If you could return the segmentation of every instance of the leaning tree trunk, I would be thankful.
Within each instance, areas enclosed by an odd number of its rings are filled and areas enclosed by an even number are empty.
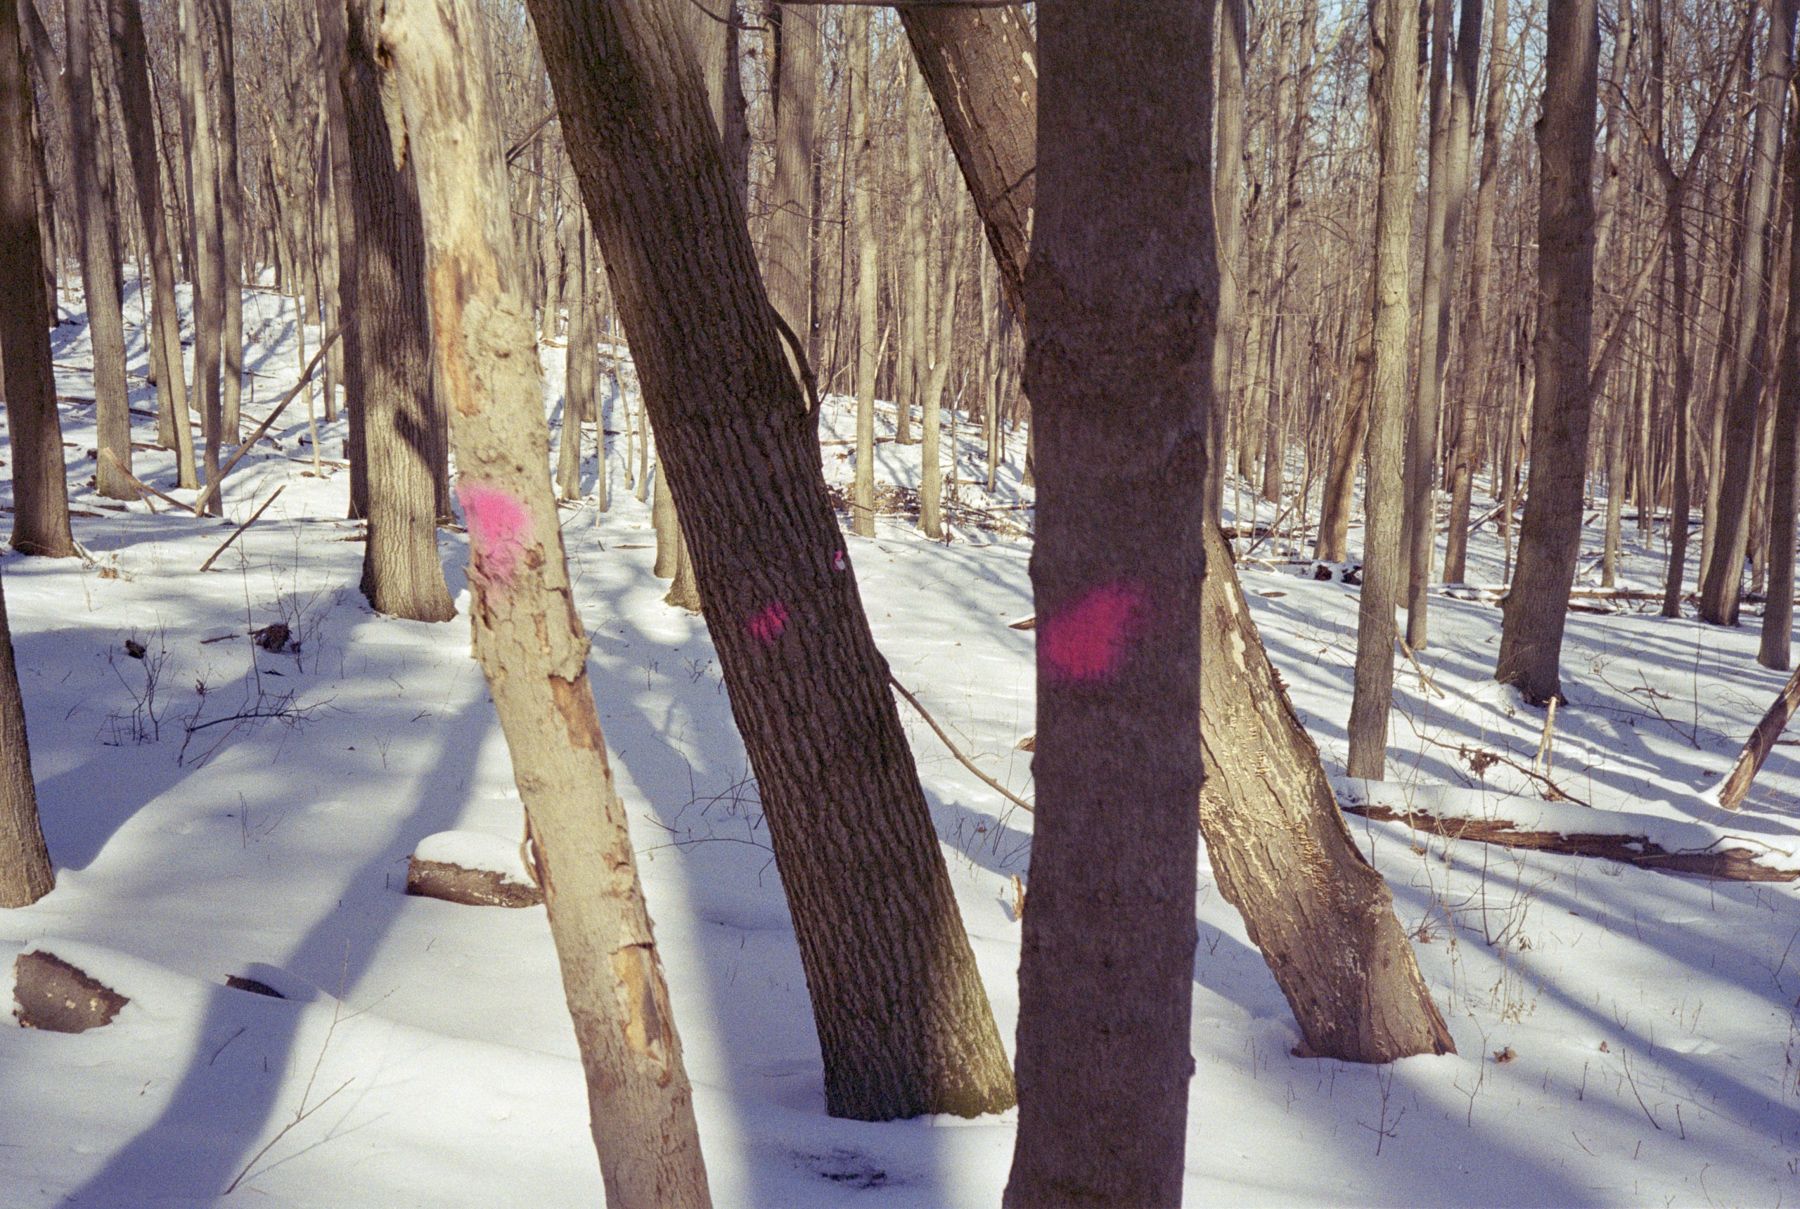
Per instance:
[[[0,908],[24,907],[47,895],[54,886],[54,876],[40,826],[28,747],[26,723],[5,605],[3,587],[0,587]],[[6,53],[7,25],[11,25],[15,49],[17,36],[16,11],[0,17],[0,54]],[[26,279],[35,287],[38,277]],[[29,163],[19,166],[28,173]]]
[[[686,0],[534,0],[531,4],[578,178],[610,273],[614,304],[624,324],[688,536],[737,724],[752,762],[793,917],[824,1058],[827,1108],[834,1115],[880,1120],[937,1111],[971,1115],[1001,1109],[1013,1101],[1012,1078],[960,918],[946,867],[821,475],[816,423],[789,368],[758,274],[747,230],[710,126],[694,59],[676,33]]]
[[[350,0],[332,18],[344,36],[337,83],[341,93],[350,171],[347,191],[353,214],[356,256],[351,271],[340,276],[341,306],[352,321],[344,325],[346,378],[356,386],[351,413],[360,415],[367,526],[361,589],[372,606],[381,613],[418,621],[446,621],[455,615],[437,550],[437,505],[430,324],[425,285],[425,243],[413,165],[395,163],[389,123],[382,104],[377,13],[373,0]]]
[[[67,476],[58,414],[50,342],[50,294],[36,285],[44,280],[43,251],[33,174],[40,152],[33,123],[34,96],[24,54],[17,4],[0,3],[0,145],[12,151],[0,159],[0,282],[10,283],[0,295],[0,365],[4,365],[4,393],[14,511],[11,544],[20,553],[64,558],[75,554],[67,497]]]
[[[175,287],[174,265],[162,195],[148,67],[148,53],[138,0],[111,0],[109,6],[110,30],[118,72],[118,90],[142,226],[148,247],[152,276],[151,332],[148,337],[157,387],[159,441],[176,451],[178,485],[190,489],[198,486]]]
[[[1036,793],[1028,910],[1023,921],[1018,1042],[1019,1129],[1004,1205],[1176,1206],[1182,1199],[1190,1057],[1198,842],[1192,813],[1201,789],[1199,625],[1206,517],[1203,466],[1219,276],[1213,253],[1208,134],[1191,116],[1212,84],[1197,4],[1173,19],[1167,6],[1114,2],[1044,6],[1039,16],[1040,88],[1037,223],[1024,293],[1030,315],[1026,352],[1038,440],[1037,530],[1030,571],[1038,611]]]
[[[1543,117],[1538,126],[1540,160],[1538,293],[1539,303],[1535,353],[1536,400],[1532,412],[1527,494],[1516,567],[1506,601],[1495,679],[1517,687],[1531,701],[1546,702],[1560,695],[1559,653],[1578,556],[1592,403],[1590,384],[1594,221],[1592,178],[1597,90],[1598,31],[1595,0],[1550,0]]]
[[[67,71],[71,150],[80,238],[82,273],[93,360],[98,459],[95,482],[100,495],[115,499],[137,499],[129,478],[132,457],[125,360],[125,339],[118,273],[120,265],[112,191],[103,188],[98,160],[99,134],[96,114],[90,14],[86,0],[72,0],[64,5],[67,42]]]
[[[1400,604],[1406,569],[1402,544],[1403,466],[1410,315],[1410,245],[1415,183],[1417,124],[1416,72],[1418,7],[1409,0],[1382,0],[1378,9],[1376,84],[1380,158],[1373,273],[1375,297],[1370,419],[1366,450],[1364,557],[1353,696],[1348,723],[1348,770],[1351,776],[1379,779],[1383,776],[1392,693],[1396,607]]]
[[[1398,923],[1386,884],[1359,854],[1333,798],[1317,753],[1287,701],[1247,610],[1223,535],[1215,534],[1206,554],[1200,605],[1205,649],[1218,654],[1202,666],[1201,729],[1208,760],[1198,816],[1216,877],[1259,945],[1294,1014],[1311,1053],[1353,1061],[1382,1062],[1414,1054],[1454,1051]],[[1036,149],[1036,92],[1006,91],[1004,65],[1036,57],[1030,34],[996,37],[974,20],[982,11],[913,7],[899,10],[917,55],[935,57],[923,67],[926,79],[955,82],[936,98],[953,141],[970,136],[965,125],[948,117],[952,104],[985,114],[996,129],[983,133],[983,158],[959,146],[959,161],[985,163],[984,173],[964,176],[985,222],[1019,221],[1031,210]],[[989,231],[990,246],[1019,249],[1017,260],[1001,262],[1002,274],[1021,270],[1030,243],[1026,230]],[[1003,204],[982,194],[996,181],[1022,182]],[[1016,277],[1007,284],[1008,297],[1021,298],[1023,285]]]
[[[701,1206],[710,1203],[688,1079],[638,875],[624,807],[616,792],[587,672],[588,640],[575,610],[554,499],[545,470],[549,444],[530,309],[517,277],[505,172],[475,8],[465,0],[393,0],[383,15],[373,60],[393,74],[425,214],[435,359],[451,401],[460,500],[470,525],[473,638],[510,750],[587,1081],[593,1133],[609,1203],[620,1206]]]

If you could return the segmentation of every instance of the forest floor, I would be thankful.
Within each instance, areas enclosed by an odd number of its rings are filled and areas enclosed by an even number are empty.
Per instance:
[[[430,626],[373,615],[357,589],[363,547],[346,513],[341,424],[320,425],[321,474],[298,403],[226,483],[224,521],[96,498],[86,329],[75,312],[53,333],[76,533],[90,561],[4,557],[4,578],[57,890],[35,906],[0,915],[0,996],[9,1000],[14,955],[47,947],[131,998],[113,1024],[78,1036],[0,1027],[0,1199],[6,1206],[580,1206],[601,1200],[580,1070],[542,909],[479,909],[402,895],[408,854],[427,836],[452,830],[515,844],[522,819],[504,744],[462,621]],[[1240,920],[1201,868],[1187,1191],[1189,1204],[1774,1205],[1800,1200],[1800,899],[1793,884],[1713,882],[1586,858],[1523,852],[1352,818],[1350,827],[1384,876],[1460,1052],[1374,1068],[1294,1056],[1296,1025]],[[594,640],[590,671],[668,972],[717,1205],[995,1206],[1007,1175],[1015,1116],[867,1124],[827,1118],[805,984],[753,783],[703,622],[662,604],[648,510],[624,485],[623,436],[611,437],[611,510],[584,504],[563,513],[578,606]],[[1438,594],[1421,669],[1400,663],[1387,783],[1339,783],[1346,794],[1515,814],[1631,812],[1676,837],[1732,837],[1777,867],[1800,867],[1800,733],[1775,750],[1741,815],[1725,816],[1705,797],[1785,678],[1756,665],[1757,617],[1730,631],[1648,615],[1571,615],[1547,777],[1590,807],[1541,802],[1543,714],[1490,684],[1501,614],[1492,604]],[[992,494],[972,487],[980,434],[964,429],[954,540],[927,542],[901,514],[849,545],[876,637],[895,674],[990,775],[1028,798],[1034,698],[1030,592],[1017,439]],[[1032,819],[965,771],[913,712],[901,707],[1002,1036],[1014,1034],[1019,936],[1012,879],[1026,876]],[[1330,772],[1343,770],[1358,589],[1306,577],[1275,539],[1241,567],[1255,619]],[[298,373],[287,300],[248,293],[246,415],[259,418]],[[918,480],[917,446],[880,445],[876,469],[899,503]],[[1663,532],[1640,545],[1628,521],[1624,581],[1659,586]],[[134,438],[154,440],[141,337],[133,334]],[[1498,585],[1503,556],[1491,522],[1476,535],[1470,579]],[[206,574],[199,564],[276,488],[283,495]],[[466,606],[463,535],[439,538],[452,592]],[[171,491],[172,458],[141,450],[139,476]],[[546,347],[546,405],[559,414],[563,350]],[[263,650],[248,635],[277,622],[289,627],[285,649]],[[849,482],[848,446],[825,445],[828,477]],[[852,435],[846,401],[831,403],[826,441]],[[225,987],[228,975],[255,977],[285,1000]],[[607,427],[625,425],[614,393]]]

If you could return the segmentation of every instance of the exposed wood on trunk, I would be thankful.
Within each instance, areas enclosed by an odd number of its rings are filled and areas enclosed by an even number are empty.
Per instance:
[[[1720,806],[1730,810],[1739,809],[1755,777],[1800,705],[1800,672],[1796,672],[1787,683],[1757,724],[1721,787],[1719,795]]]

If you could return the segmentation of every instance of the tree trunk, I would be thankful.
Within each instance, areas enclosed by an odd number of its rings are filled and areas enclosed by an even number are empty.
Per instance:
[[[1401,537],[1404,496],[1403,465],[1410,316],[1410,249],[1416,155],[1417,117],[1416,83],[1418,7],[1410,0],[1381,0],[1375,87],[1380,149],[1374,268],[1375,292],[1370,419],[1366,448],[1364,560],[1353,695],[1348,724],[1350,776],[1382,779],[1391,702],[1397,607],[1401,602],[1405,568]]]
[[[1206,475],[1208,498],[1215,519],[1223,513],[1227,422],[1235,405],[1241,417],[1249,411],[1233,384],[1244,335],[1239,303],[1244,256],[1243,237],[1243,203],[1245,100],[1244,78],[1248,32],[1245,0],[1217,0],[1217,91],[1213,109],[1216,137],[1213,189],[1219,276],[1219,302],[1212,367],[1214,408],[1209,420]],[[1247,473],[1246,465],[1236,467],[1240,476]],[[1198,0],[1211,5],[1215,0]]]
[[[817,78],[819,71],[819,23],[823,10],[787,7],[771,4],[777,35],[773,97],[775,109],[774,178],[765,257],[765,277],[771,302],[805,349],[813,327],[812,308],[813,207],[812,180],[815,143]]]
[[[50,295],[37,285],[45,280],[33,162],[42,158],[32,120],[35,101],[22,43],[19,7],[0,3],[0,146],[12,150],[0,160],[0,280],[11,284],[0,296],[0,369],[10,445],[8,450],[14,511],[11,544],[21,554],[62,557],[75,555],[67,497],[67,476],[57,405],[49,333],[51,326]],[[4,749],[12,750],[10,732]]]
[[[570,316],[566,349],[564,402],[558,476],[559,496],[576,501],[582,496],[580,476],[583,422],[595,421],[600,447],[601,482],[600,495],[604,500],[604,424],[596,405],[596,347],[587,254],[587,221],[577,207],[570,223],[572,238],[564,256],[571,277],[567,289]]]
[[[206,0],[213,14],[209,23],[218,75],[218,191],[221,259],[217,273],[222,288],[223,324],[221,331],[222,361],[222,427],[234,444],[240,439],[243,366],[244,199],[239,170],[235,56],[231,0]]]
[[[147,337],[157,386],[159,442],[176,450],[178,485],[187,489],[198,486],[175,287],[174,267],[161,188],[148,67],[148,53],[138,0],[109,0],[110,31],[118,73],[123,123],[129,148],[141,222],[149,248],[152,275],[151,330]]]
[[[3,594],[0,586],[0,908],[24,907],[44,897],[54,886],[54,875],[40,826],[29,754],[25,717]],[[0,53],[18,62],[16,12],[0,16]],[[6,171],[29,172],[29,163],[20,163]],[[10,31],[12,47],[5,46]],[[26,279],[35,284],[37,277]]]
[[[1724,414],[1721,466],[1718,475],[1716,539],[1711,543],[1702,576],[1699,607],[1701,620],[1720,625],[1735,625],[1750,529],[1750,504],[1760,407],[1768,370],[1768,315],[1777,210],[1774,201],[1781,154],[1781,134],[1792,63],[1796,5],[1793,0],[1766,0],[1771,19],[1758,79],[1752,157],[1744,201],[1734,362]]]
[[[1200,717],[1201,637],[1197,619],[1205,554],[1203,461],[1218,278],[1213,256],[1205,131],[1191,116],[1210,83],[1196,5],[1171,8],[1118,3],[1046,6],[1040,14],[1038,220],[1024,292],[1030,315],[1026,351],[1039,439],[1037,532],[1030,570],[1038,609],[1036,807],[1020,969],[1019,1130],[1004,1205],[1179,1205],[1184,1173],[1194,955],[1197,840],[1193,811],[1201,789]]]
[[[904,106],[905,178],[906,199],[902,238],[904,262],[899,275],[903,278],[901,313],[904,330],[897,360],[903,368],[904,388],[895,390],[898,418],[896,442],[903,445],[911,441],[911,412],[916,397],[924,410],[932,405],[924,399],[935,345],[930,327],[929,268],[929,227],[933,207],[927,203],[926,174],[926,147],[931,134],[929,106],[922,80],[914,84],[915,71],[903,67],[907,82]]]
[[[1795,576],[1797,464],[1800,460],[1800,331],[1800,256],[1796,256],[1793,235],[1800,224],[1789,222],[1788,297],[1779,362],[1779,382],[1769,466],[1768,578],[1757,662],[1773,670],[1789,669]],[[1790,216],[1800,198],[1800,114],[1790,134],[1787,165]]]
[[[1250,618],[1223,535],[1208,527],[1200,605],[1205,649],[1215,655],[1202,664],[1201,733],[1208,760],[1198,818],[1221,889],[1240,911],[1291,1007],[1311,1053],[1350,1061],[1383,1062],[1412,1054],[1454,1051],[1395,916],[1386,883],[1359,855],[1334,801],[1315,747],[1297,721]],[[980,214],[1006,216],[1020,211],[982,196],[985,181],[1032,181],[1035,167],[1036,96],[1015,91],[964,97],[962,103],[1003,127],[983,134],[983,147],[1008,149],[985,176],[965,175]],[[1028,33],[1023,43],[974,31],[950,44],[940,36],[966,18],[968,11],[919,7],[900,10],[904,21],[934,31],[928,43],[944,56],[933,79],[1005,81],[999,65],[1036,52]],[[990,246],[1029,249],[1025,231],[989,232]],[[1021,282],[1014,279],[1007,297],[1022,298]],[[954,142],[963,126],[946,123]],[[961,162],[978,158],[959,148]],[[940,113],[950,108],[939,94]]]
[[[949,376],[961,265],[969,223],[962,207],[952,206],[946,218],[951,231],[945,233],[950,241],[944,272],[943,295],[931,352],[932,360],[927,372],[922,392],[922,473],[920,495],[920,528],[931,540],[943,540],[942,508],[943,478],[941,439],[942,398]]]
[[[383,15],[378,59],[394,73],[427,226],[428,275],[440,376],[451,396],[459,496],[469,522],[475,646],[508,741],[588,1084],[591,1124],[609,1204],[625,1206],[700,1206],[710,1203],[687,1076],[638,876],[623,804],[616,793],[586,668],[588,641],[575,611],[554,500],[545,471],[548,441],[530,310],[516,274],[505,171],[490,100],[476,11],[464,0],[394,0]]]
[[[1593,169],[1597,90],[1598,33],[1596,0],[1549,0],[1544,111],[1538,126],[1540,168],[1538,288],[1539,308],[1535,346],[1535,402],[1532,415],[1526,502],[1511,590],[1506,599],[1496,680],[1518,688],[1528,700],[1541,703],[1560,696],[1560,650],[1579,549],[1592,400],[1590,384],[1594,232]]]
[[[193,231],[194,382],[198,396],[204,440],[203,467],[208,487],[218,486],[223,423],[220,384],[220,345],[223,328],[225,282],[211,101],[206,79],[205,44],[199,0],[181,0],[178,8],[181,44],[182,123],[190,153],[187,164]],[[210,511],[222,515],[222,491],[212,491]]]
[[[1013,1101],[1012,1079],[962,925],[948,875],[820,472],[816,426],[787,363],[757,273],[746,226],[708,123],[695,62],[676,31],[686,0],[534,0],[531,5],[584,198],[595,227],[688,535],[737,724],[752,762],[793,917],[824,1058],[827,1108],[834,1115],[878,1120],[940,1111],[969,1115],[1002,1109]]]
[[[67,48],[67,87],[70,110],[70,140],[80,238],[83,286],[92,347],[98,453],[96,480],[98,494],[113,499],[137,499],[137,493],[128,480],[132,457],[125,363],[125,338],[118,280],[120,257],[116,241],[115,199],[110,189],[103,188],[100,175],[90,16],[88,0],[69,0],[64,7]]]
[[[846,182],[845,187],[853,189],[852,220],[856,234],[858,349],[856,368],[856,451],[852,501],[852,526],[854,534],[866,538],[875,536],[874,461],[874,406],[879,358],[877,339],[878,301],[878,239],[873,216],[876,159],[875,136],[870,117],[872,104],[869,12],[865,7],[852,8],[846,17],[846,33],[851,61],[847,103],[852,114],[849,137],[853,160],[854,183]]]
[[[349,0],[332,18],[346,33],[336,82],[341,91],[349,163],[348,198],[353,211],[354,253],[340,279],[341,307],[351,321],[344,325],[346,374],[352,386],[351,412],[361,417],[361,457],[365,464],[367,535],[360,588],[371,605],[381,613],[418,621],[445,621],[455,615],[437,552],[437,503],[433,460],[437,447],[433,416],[430,320],[425,288],[425,242],[413,165],[396,166],[388,118],[382,106],[377,8],[372,0]]]

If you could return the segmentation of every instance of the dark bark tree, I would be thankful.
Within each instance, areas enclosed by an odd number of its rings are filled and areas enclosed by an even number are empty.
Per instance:
[[[51,322],[48,293],[35,285],[44,281],[43,253],[33,172],[37,139],[32,120],[35,104],[23,48],[18,5],[0,2],[0,147],[11,149],[0,161],[0,280],[10,284],[0,299],[0,396],[5,400],[14,511],[10,543],[20,553],[64,558],[75,553],[68,506],[66,474],[49,337]]]
[[[1401,538],[1404,497],[1403,466],[1410,317],[1410,245],[1416,171],[1418,8],[1411,0],[1379,0],[1373,37],[1377,56],[1373,102],[1379,127],[1380,161],[1375,233],[1373,349],[1370,416],[1366,447],[1364,560],[1353,695],[1348,724],[1348,773],[1354,777],[1383,778],[1392,688],[1397,606],[1401,604],[1407,564]]]
[[[139,210],[151,267],[151,330],[147,338],[157,388],[159,442],[176,451],[178,486],[194,489],[198,483],[175,289],[174,264],[162,194],[148,66],[148,52],[138,0],[110,0],[108,11],[122,113]]]
[[[455,615],[437,551],[437,497],[433,458],[438,455],[431,361],[431,333],[425,286],[425,243],[413,165],[397,161],[382,96],[374,0],[349,0],[328,18],[345,34],[337,81],[342,101],[350,171],[346,191],[353,214],[354,255],[342,258],[339,291],[344,316],[345,378],[351,413],[359,420],[360,440],[352,455],[362,458],[367,528],[361,589],[376,611],[414,621],[445,621]]]
[[[1363,859],[1343,821],[1315,748],[1296,717],[1251,620],[1222,533],[1208,528],[1201,601],[1204,648],[1211,654],[1202,666],[1201,729],[1206,761],[1198,820],[1221,891],[1240,912],[1295,1014],[1307,1052],[1354,1061],[1381,1062],[1412,1054],[1453,1052],[1454,1045],[1415,963],[1384,880]],[[984,164],[984,172],[965,176],[979,211],[991,222],[1019,222],[1031,211],[1036,149],[1036,93],[1007,88],[1003,65],[1036,58],[1030,33],[1005,35],[965,24],[971,10],[919,7],[900,10],[917,53],[937,55],[925,77],[957,82],[936,98],[952,139],[979,138],[983,152],[958,148],[959,162]],[[1016,228],[989,233],[990,246],[1017,248],[1022,255],[999,266],[1022,270],[1029,235]],[[947,118],[952,103],[983,114],[997,128],[977,131]],[[1019,182],[1005,205],[981,192],[1003,181]],[[1022,281],[1013,280],[1008,297],[1023,298]]]
[[[587,672],[588,640],[576,611],[546,466],[548,447],[535,336],[514,252],[506,178],[477,11],[467,0],[398,0],[368,17],[383,37],[372,60],[391,71],[426,223],[429,289],[436,335],[431,347],[451,402],[459,497],[470,527],[473,639],[510,749],[587,1083],[593,1136],[610,1205],[677,1208],[710,1203],[688,1079],[638,875],[624,807],[617,794]]]
[[[1750,505],[1761,405],[1768,368],[1769,325],[1767,319],[1772,283],[1778,208],[1774,203],[1780,167],[1782,132],[1792,66],[1796,7],[1794,0],[1766,0],[1770,22],[1759,67],[1748,179],[1744,189],[1737,314],[1729,395],[1724,404],[1722,462],[1717,476],[1716,539],[1710,545],[1701,580],[1699,610],[1702,620],[1721,625],[1736,625],[1745,556],[1750,536]]]
[[[137,499],[128,477],[132,459],[125,362],[125,340],[119,282],[120,257],[116,237],[115,198],[99,173],[99,128],[97,120],[91,15],[87,0],[72,0],[64,5],[71,149],[80,241],[83,285],[92,349],[99,459],[96,472],[97,491],[113,499]]]
[[[1218,288],[1206,170],[1208,131],[1191,117],[1212,84],[1197,8],[1112,2],[1046,6],[1041,13],[1036,228],[1024,291],[1028,310],[1026,373],[1037,431],[1038,512],[1031,573],[1038,614],[1036,808],[1021,961],[1017,1065],[1021,1117],[1005,1205],[1179,1205],[1184,1176],[1198,845],[1193,811],[1200,794],[1201,579],[1205,556],[1204,444]]]
[[[1534,353],[1536,392],[1532,418],[1526,502],[1511,590],[1503,604],[1504,619],[1495,678],[1540,703],[1560,696],[1560,650],[1579,549],[1592,400],[1590,377],[1594,233],[1593,175],[1599,42],[1596,0],[1549,0],[1543,117],[1538,124],[1540,171],[1539,196],[1538,320]]]
[[[684,0],[534,0],[531,8],[553,83],[563,127],[660,443],[662,462],[688,527],[694,566],[738,725],[754,770],[793,917],[825,1062],[827,1106],[834,1115],[878,1120],[941,1111],[969,1115],[1001,1109],[1013,1101],[1012,1078],[962,924],[938,842],[823,483],[815,420],[787,363],[731,182],[706,113],[697,65],[679,30]]]
[[[1769,462],[1768,536],[1767,541],[1768,578],[1757,662],[1772,670],[1788,670],[1790,664],[1795,573],[1797,467],[1800,463],[1800,347],[1800,256],[1796,256],[1793,235],[1800,225],[1790,220],[1786,313],[1778,363],[1778,389]],[[1790,216],[1800,199],[1800,110],[1795,111],[1790,132],[1786,172]]]
[[[54,875],[40,826],[29,752],[25,717],[5,605],[4,590],[0,586],[0,909],[27,906],[48,894],[54,885]],[[16,56],[17,38],[16,11],[0,17],[0,54],[6,54],[7,26],[11,24]],[[12,11],[12,4],[0,6]]]

